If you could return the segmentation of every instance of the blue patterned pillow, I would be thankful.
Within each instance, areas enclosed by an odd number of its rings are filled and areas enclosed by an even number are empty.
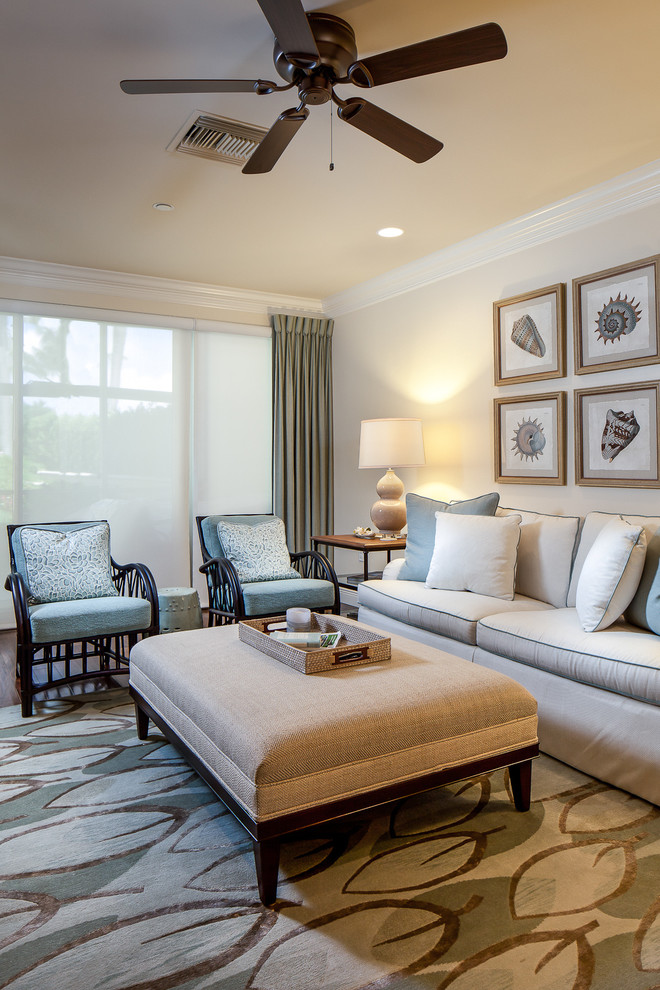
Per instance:
[[[225,555],[236,567],[241,583],[247,583],[292,578],[301,578],[301,574],[291,567],[290,556],[286,542],[285,528],[282,520],[276,517],[274,519],[255,525],[220,522],[217,527],[219,539]]]
[[[109,527],[106,523],[81,529],[64,532],[26,527],[21,528],[20,535],[26,566],[30,604],[35,604],[114,596],[119,594],[112,581],[109,546]]]

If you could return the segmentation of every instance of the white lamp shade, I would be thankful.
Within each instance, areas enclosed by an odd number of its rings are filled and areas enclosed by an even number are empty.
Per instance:
[[[421,420],[410,418],[387,418],[361,421],[361,429],[359,455],[359,468],[417,467],[425,465],[425,456]]]

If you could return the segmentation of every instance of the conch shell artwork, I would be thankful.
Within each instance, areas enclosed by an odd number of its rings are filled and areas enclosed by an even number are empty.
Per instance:
[[[597,327],[596,331],[598,338],[603,340],[606,345],[609,340],[613,343],[624,335],[630,334],[635,328],[641,317],[642,313],[641,305],[632,297],[629,301],[626,295],[622,297],[620,291],[615,299],[611,297],[609,301],[599,312],[596,321]]]
[[[546,444],[546,438],[541,427],[536,420],[523,420],[517,427],[512,438],[513,442],[512,449],[516,455],[521,457],[521,460],[534,460],[538,458]]]
[[[606,421],[602,436],[601,445],[602,457],[610,462],[633,441],[640,431],[640,427],[633,411],[626,412],[609,409],[606,415]]]
[[[546,350],[546,346],[533,319],[529,314],[525,314],[513,323],[511,335],[511,340],[520,348],[538,357],[544,357]]]

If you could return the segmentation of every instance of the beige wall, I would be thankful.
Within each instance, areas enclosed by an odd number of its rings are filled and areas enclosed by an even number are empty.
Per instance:
[[[657,513],[660,508],[660,490],[578,487],[574,484],[573,415],[573,389],[658,379],[660,365],[576,376],[574,372],[571,279],[660,253],[660,206],[655,204],[462,273],[336,319],[333,345],[335,394],[335,532],[349,532],[357,525],[367,525],[380,471],[357,469],[360,419],[393,416],[419,416],[423,421],[427,458],[427,467],[399,471],[407,490],[444,499],[469,497],[495,490],[500,492],[501,504],[543,511],[582,514],[593,508]],[[493,384],[493,301],[559,282],[567,283],[568,377],[496,388]],[[568,466],[566,486],[495,484],[493,460],[493,398],[561,390],[568,392]],[[355,557],[347,563],[355,569]]]

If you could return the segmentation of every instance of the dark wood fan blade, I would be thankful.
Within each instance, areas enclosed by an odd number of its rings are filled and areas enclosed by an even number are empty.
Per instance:
[[[216,79],[154,79],[150,80],[124,80],[120,82],[121,89],[127,94],[206,93],[254,92],[261,81],[256,80]]]
[[[308,116],[310,111],[303,106],[300,110],[294,109],[287,110],[280,114],[276,121],[247,161],[242,170],[244,174],[261,174],[271,171]]]
[[[300,0],[258,0],[259,5],[270,26],[275,37],[290,62],[302,68],[311,68],[319,63],[320,58],[316,42]]]
[[[366,58],[354,64],[349,70],[351,81],[360,86],[374,86],[502,58],[507,54],[507,42],[501,27],[494,23],[489,23]]]
[[[443,143],[386,111],[360,98],[346,100],[339,108],[338,115],[343,120],[408,158],[418,163],[426,162],[443,148]]]

